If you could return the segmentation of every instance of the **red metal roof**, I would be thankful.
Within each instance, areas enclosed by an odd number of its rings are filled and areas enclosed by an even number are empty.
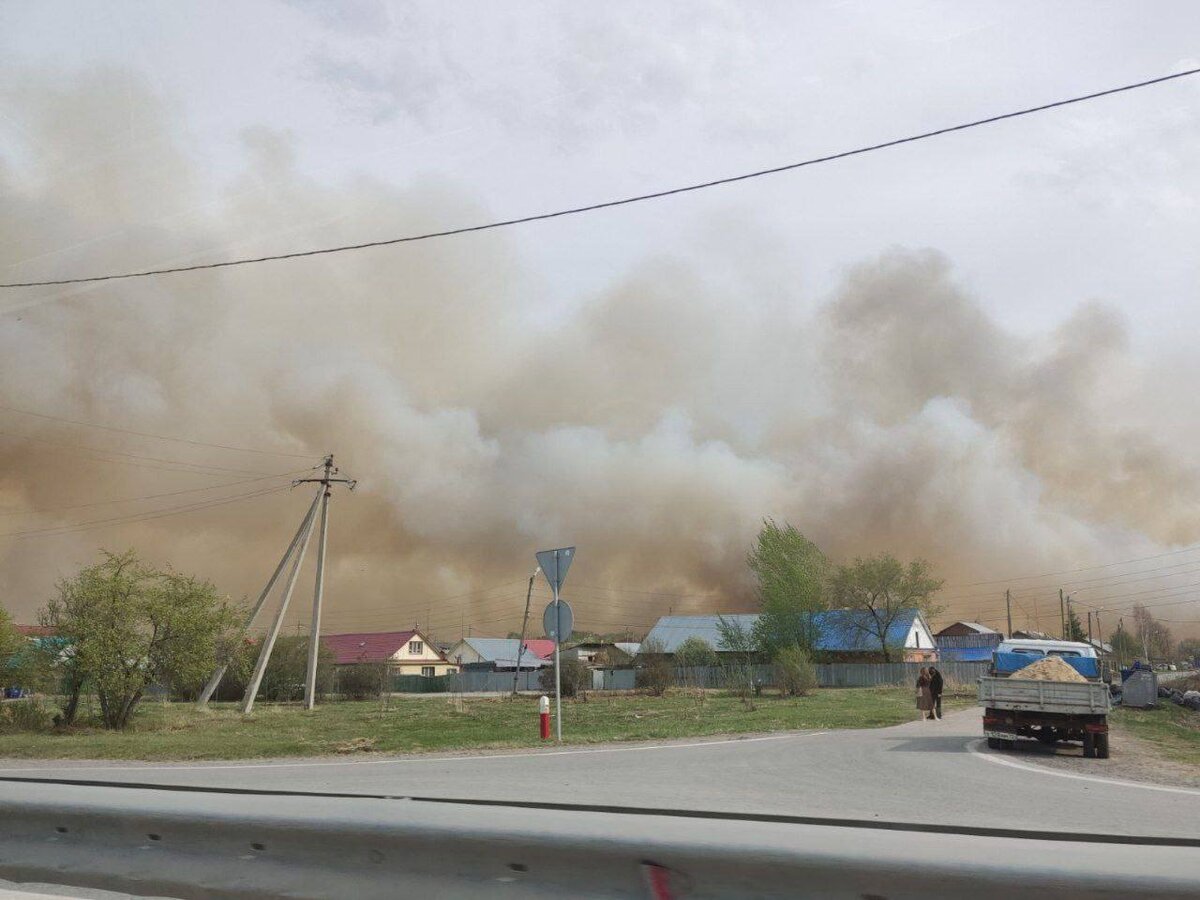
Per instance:
[[[525,641],[525,649],[542,659],[547,659],[553,656],[555,644],[554,640],[546,639],[530,639]]]
[[[27,637],[38,637],[51,636],[55,633],[53,628],[39,625],[32,625],[14,624],[14,627],[18,634]]]
[[[323,635],[321,639],[324,644],[334,651],[336,664],[343,664],[361,662],[381,662],[389,659],[415,636],[425,640],[418,632],[411,630],[406,631],[375,633],[355,633],[331,635]],[[436,653],[438,649],[426,643],[427,648]]]

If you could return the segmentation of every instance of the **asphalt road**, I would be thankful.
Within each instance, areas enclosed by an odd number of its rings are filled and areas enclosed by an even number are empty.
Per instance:
[[[935,824],[1200,838],[1200,790],[1124,783],[1088,775],[1085,759],[1074,773],[1046,770],[1018,752],[990,751],[981,742],[978,710],[949,714],[941,723],[915,721],[894,728],[796,733],[747,738],[459,755],[233,763],[147,765],[14,761],[4,764],[1,776],[33,776],[144,783],[487,800],[553,802],[871,819]],[[0,798],[9,786],[0,783]]]

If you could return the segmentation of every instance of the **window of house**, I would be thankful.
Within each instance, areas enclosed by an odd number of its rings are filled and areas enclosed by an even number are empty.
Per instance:
[[[432,666],[423,666],[421,672],[422,676],[431,677],[435,676],[435,668]]]
[[[423,642],[419,640],[411,640],[408,646],[408,649],[411,654],[419,654],[423,652]]]

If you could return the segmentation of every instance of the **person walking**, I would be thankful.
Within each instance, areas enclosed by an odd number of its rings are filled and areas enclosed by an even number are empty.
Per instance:
[[[944,685],[944,681],[942,675],[936,667],[930,665],[929,669],[930,677],[930,688],[932,703],[932,717],[940,721],[942,717],[942,696]]]
[[[930,717],[933,706],[932,695],[930,687],[931,680],[929,670],[925,667],[921,667],[916,684],[917,690],[916,705],[921,714],[922,721]]]

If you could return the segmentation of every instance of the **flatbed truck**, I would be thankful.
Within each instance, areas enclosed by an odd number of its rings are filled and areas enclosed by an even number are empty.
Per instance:
[[[983,732],[991,749],[1011,749],[1023,740],[1036,740],[1047,745],[1065,741],[1082,743],[1085,758],[1104,758],[1109,756],[1108,716],[1112,708],[1109,687],[1102,679],[1102,670],[1093,647],[1082,643],[1061,641],[1022,640],[1002,642],[994,655],[990,674],[979,679],[978,700],[983,709]],[[1058,656],[1088,679],[1082,682],[1024,679],[1020,677],[1020,668],[1047,656]]]

